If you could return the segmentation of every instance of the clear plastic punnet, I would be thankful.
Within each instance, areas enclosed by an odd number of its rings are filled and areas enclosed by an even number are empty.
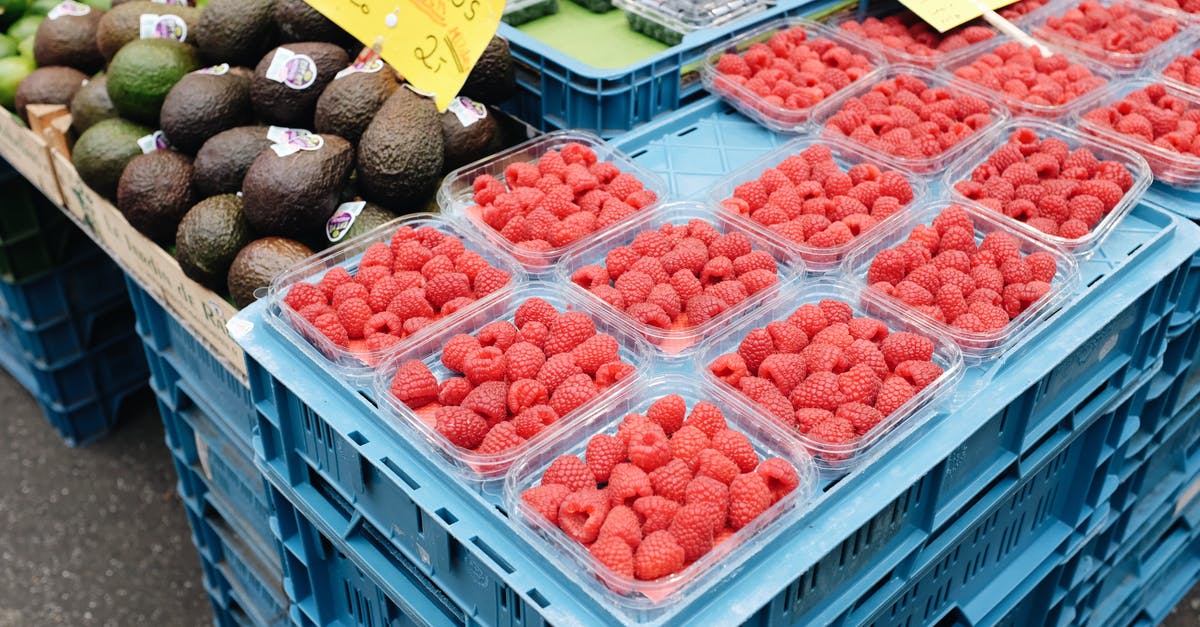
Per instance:
[[[912,433],[940,411],[963,372],[964,365],[962,352],[956,342],[922,317],[912,315],[899,307],[890,299],[844,279],[825,276],[787,285],[743,320],[708,340],[703,351],[698,356],[699,366],[704,368],[704,377],[726,393],[741,399],[758,412],[762,420],[777,422],[766,410],[752,403],[745,394],[714,374],[709,367],[719,356],[737,351],[741,342],[752,329],[763,327],[772,322],[784,321],[803,304],[817,305],[823,299],[837,300],[849,304],[855,317],[871,317],[883,322],[892,333],[903,331],[922,335],[932,340],[934,346],[933,361],[944,371],[941,375],[892,412],[866,433],[843,443],[831,443],[815,439],[784,426],[814,457],[817,465],[826,475],[835,476],[849,472],[867,463],[886,448]]]
[[[862,42],[867,46],[875,49],[890,62],[914,65],[932,69],[938,68],[955,59],[977,56],[982,48],[998,35],[997,31],[982,20],[978,19],[950,30],[946,33],[938,33],[933,27],[929,26],[917,15],[897,4],[886,5],[870,9],[861,15],[853,9],[833,15],[824,23],[846,36]],[[916,26],[927,28],[929,33],[943,41],[947,38],[958,36],[967,28],[982,28],[991,33],[991,37],[947,51],[933,51],[928,54],[923,54],[887,45],[880,41],[869,39],[847,28],[853,28],[853,23],[862,24],[870,19],[883,20],[894,16],[899,18],[906,27]]]
[[[998,212],[992,213],[1017,233],[1053,244],[1076,255],[1086,255],[1095,250],[1108,236],[1116,226],[1137,204],[1153,180],[1149,165],[1139,154],[1108,141],[1094,138],[1057,123],[1031,118],[1017,118],[1006,123],[984,141],[979,143],[964,155],[947,171],[944,179],[945,187],[952,196],[966,198],[954,188],[956,183],[971,179],[972,172],[997,150],[1009,142],[1011,135],[1020,129],[1032,129],[1042,141],[1052,137],[1064,141],[1072,151],[1081,148],[1089,150],[1101,161],[1114,161],[1125,167],[1133,178],[1131,187],[1109,213],[1082,238],[1072,239],[1046,233],[1026,223]]]
[[[971,66],[982,55],[994,51],[997,46],[1015,41],[1006,37],[1000,37],[990,41],[989,46],[973,56],[960,58],[947,63],[941,68],[946,72],[953,75],[966,86],[981,91],[989,98],[1003,103],[1013,116],[1030,116],[1055,120],[1064,119],[1077,109],[1094,101],[1094,97],[1105,85],[1116,79],[1117,74],[1113,69],[1104,64],[1064,47],[1042,43],[1054,54],[1061,54],[1072,64],[1085,68],[1104,81],[1101,85],[1062,104],[1048,104],[1032,102],[1027,98],[989,87],[957,74],[958,70]]]
[[[1186,103],[1188,111],[1200,110],[1200,92],[1194,92],[1152,79],[1140,78],[1116,82],[1105,88],[1091,107],[1077,111],[1075,117],[1079,130],[1105,141],[1131,150],[1141,155],[1149,165],[1155,180],[1188,192],[1200,190],[1200,155],[1175,151],[1151,143],[1140,137],[1126,134],[1090,121],[1085,117],[1089,111],[1116,104],[1131,93],[1157,84],[1165,87],[1166,93]]]
[[[632,174],[641,181],[645,189],[655,192],[660,204],[668,193],[667,183],[657,175],[638,165],[607,142],[593,134],[577,131],[558,131],[546,134],[477,162],[455,170],[445,177],[438,192],[438,201],[441,211],[453,219],[463,221],[495,245],[514,257],[532,274],[538,275],[550,272],[558,259],[567,252],[578,248],[621,222],[602,228],[568,245],[539,250],[523,247],[507,238],[483,221],[480,208],[474,201],[474,181],[479,176],[490,175],[501,181],[505,182],[505,169],[510,165],[521,162],[535,162],[549,150],[560,150],[569,143],[581,144],[595,151],[598,160],[613,163],[624,173]]]
[[[374,367],[389,356],[423,341],[440,328],[471,315],[473,311],[486,307],[498,294],[490,294],[402,339],[399,343],[383,349],[340,347],[324,335],[311,323],[285,303],[284,299],[293,285],[302,282],[317,284],[330,269],[341,267],[354,276],[364,252],[375,243],[389,243],[393,235],[402,227],[417,229],[428,227],[462,240],[465,249],[477,253],[492,266],[510,274],[510,286],[523,282],[526,277],[523,268],[507,255],[472,233],[436,214],[413,214],[390,222],[356,238],[339,244],[312,257],[275,278],[268,291],[269,304],[266,317],[270,325],[316,363],[336,373],[337,377],[347,376],[357,383],[369,386]]]
[[[377,368],[374,383],[374,391],[383,415],[392,419],[399,431],[410,436],[419,446],[427,446],[463,479],[476,485],[500,479],[514,461],[525,451],[578,421],[592,411],[610,404],[637,380],[650,374],[652,350],[641,338],[626,331],[626,327],[612,320],[611,315],[578,298],[564,286],[540,281],[529,281],[505,290],[469,315],[459,319],[390,357]],[[590,315],[598,333],[608,333],[618,341],[620,360],[635,367],[633,373],[607,387],[596,396],[546,427],[536,435],[520,445],[497,454],[484,454],[456,446],[434,428],[434,412],[440,406],[435,402],[416,411],[391,394],[391,383],[401,365],[409,360],[419,360],[429,368],[440,384],[450,377],[460,376],[442,363],[442,347],[457,334],[475,334],[487,323],[505,320],[511,322],[517,307],[534,297],[545,300],[561,312],[576,311]]]
[[[1079,270],[1076,261],[1060,249],[1011,228],[1011,223],[995,212],[970,202],[950,200],[938,200],[917,208],[902,220],[865,238],[845,260],[845,272],[852,277],[867,291],[891,302],[911,316],[917,317],[939,329],[957,342],[968,365],[978,365],[990,360],[999,360],[1011,349],[1035,332],[1070,300],[1079,282]],[[895,297],[873,290],[867,283],[867,273],[871,263],[880,252],[897,246],[906,241],[914,227],[931,224],[942,211],[953,206],[963,207],[971,217],[975,227],[975,241],[977,245],[990,233],[1001,232],[1013,235],[1023,256],[1038,252],[1050,255],[1055,261],[1057,269],[1049,291],[1001,329],[981,332],[968,331],[937,320]]]
[[[1156,66],[1157,71],[1144,78],[1157,79],[1166,84],[1173,86],[1185,91],[1194,92],[1200,95],[1200,78],[1193,77],[1192,81],[1197,84],[1192,84],[1185,80],[1167,74],[1170,67],[1177,59],[1189,60],[1200,65],[1200,39],[1195,31],[1189,31],[1188,36],[1180,44],[1179,48],[1172,55],[1164,56]],[[1200,22],[1200,14],[1197,14],[1197,22]]]
[[[675,373],[647,377],[621,393],[620,399],[600,410],[592,412],[578,424],[533,449],[514,464],[505,481],[505,496],[514,532],[525,538],[548,560],[561,568],[565,577],[577,583],[589,595],[620,610],[627,624],[651,621],[664,610],[692,602],[736,572],[740,566],[803,516],[815,497],[818,474],[812,459],[784,429],[762,418],[743,401],[694,376]],[[584,457],[588,441],[598,433],[614,434],[627,413],[644,413],[653,402],[670,394],[682,396],[689,412],[700,401],[710,402],[722,410],[729,428],[746,435],[761,460],[771,457],[781,458],[796,468],[800,485],[749,523],[678,573],[650,581],[638,580],[616,573],[596,560],[588,550],[520,499],[523,491],[538,485],[550,463],[562,454]]]
[[[613,4],[626,12],[630,23],[637,30],[669,45],[676,45],[689,33],[700,29],[716,27],[752,13],[772,4],[771,0],[613,0]],[[639,20],[649,24],[636,24]]]
[[[722,207],[722,201],[733,197],[735,189],[741,184],[759,179],[767,169],[774,168],[790,156],[801,154],[804,150],[817,145],[828,147],[836,163],[844,172],[859,164],[870,164],[878,166],[884,171],[893,170],[904,176],[912,189],[914,200],[924,197],[928,192],[928,186],[924,177],[896,167],[879,158],[867,148],[836,135],[827,135],[818,138],[804,137],[794,139],[724,177],[709,190],[708,202],[731,220],[743,224],[748,229],[755,229],[766,233],[777,240],[783,247],[804,261],[809,272],[823,272],[837,269],[842,257],[849,252],[860,237],[900,217],[905,211],[906,205],[894,214],[883,219],[868,230],[860,232],[848,243],[826,248],[795,241],[777,230],[759,223],[750,216],[736,214]]]
[[[804,262],[793,259],[789,251],[774,240],[730,214],[697,202],[677,202],[646,209],[633,219],[607,235],[563,257],[556,267],[555,279],[579,294],[579,298],[593,301],[595,306],[608,310],[613,318],[626,325],[635,333],[639,334],[665,354],[674,355],[691,352],[707,335],[752,310],[783,283],[804,272]],[[584,266],[593,265],[605,266],[606,254],[616,248],[630,245],[638,233],[648,230],[657,230],[664,225],[686,226],[691,220],[701,220],[712,225],[721,233],[740,232],[748,236],[755,250],[765,250],[777,261],[777,283],[753,295],[699,325],[687,325],[686,313],[682,314],[683,324],[664,329],[637,320],[572,281],[572,274]]]
[[[516,26],[544,16],[557,13],[559,9],[559,0],[518,0],[505,3],[502,19],[506,24]]]
[[[896,64],[889,66],[876,82],[869,84],[859,81],[817,105],[814,109],[810,122],[814,134],[842,139],[857,147],[858,151],[877,158],[880,164],[920,175],[930,175],[942,171],[974,144],[1009,118],[1007,109],[997,101],[989,98],[952,76],[911,65]],[[908,75],[920,79],[930,88],[940,88],[981,99],[987,103],[990,120],[960,141],[936,154],[927,156],[901,156],[884,152],[828,127],[829,120],[840,112],[849,100],[862,97],[873,90],[879,83],[894,79],[900,75]]]
[[[724,77],[717,69],[717,65],[723,55],[743,53],[755,43],[763,43],[776,33],[795,28],[803,28],[810,41],[823,38],[847,49],[852,53],[864,57],[869,65],[868,71],[856,81],[871,83],[877,78],[886,62],[881,53],[857,40],[824,25],[804,19],[784,19],[774,21],[733,40],[715,46],[707,53],[702,70],[702,79],[707,90],[717,95],[744,114],[766,127],[779,132],[794,133],[803,131],[815,105],[801,108],[792,108],[771,103],[751,90]]]
[[[1164,17],[1175,22],[1177,29],[1176,33],[1158,45],[1144,52],[1130,52],[1109,50],[1101,46],[1081,41],[1059,31],[1050,29],[1047,25],[1048,20],[1062,17],[1070,11],[1078,9],[1079,0],[1056,0],[1035,13],[1025,25],[1025,30],[1037,38],[1056,45],[1073,49],[1108,66],[1119,74],[1128,75],[1157,68],[1163,58],[1173,58],[1184,39],[1189,22],[1160,7],[1135,0],[1088,0],[1105,7],[1120,5],[1128,8],[1132,14],[1147,22]]]

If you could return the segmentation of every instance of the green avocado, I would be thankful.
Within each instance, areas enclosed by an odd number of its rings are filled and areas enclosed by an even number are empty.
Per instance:
[[[195,154],[206,140],[227,129],[248,124],[253,120],[249,93],[250,79],[238,73],[229,72],[221,75],[202,73],[191,73],[180,79],[166,96],[160,112],[160,125],[171,145],[187,154]]]
[[[393,69],[385,65],[382,69],[376,72],[355,72],[336,79],[327,86],[317,101],[314,119],[314,128],[317,132],[337,135],[357,144],[373,117],[399,86]]]
[[[258,155],[274,144],[267,136],[268,126],[246,126],[226,130],[207,140],[198,151],[194,163],[195,172],[193,182],[198,197],[204,198],[221,194],[233,194],[241,191],[244,176]]]
[[[98,9],[91,9],[87,14],[78,16],[74,15],[62,15],[56,18],[47,18],[41,22],[36,32],[34,42],[34,57],[39,66],[64,66],[73,67],[87,74],[92,74],[102,69],[106,60],[101,54],[97,45],[96,35],[99,23],[106,12]]]
[[[131,42],[120,50],[109,65],[107,86],[109,95],[114,105],[123,117],[157,126],[161,108],[167,94],[179,80],[199,67],[198,56],[193,46],[166,39],[145,39]]]
[[[17,87],[14,98],[16,113],[27,122],[26,106],[30,104],[49,104],[68,105],[76,93],[87,79],[86,75],[73,68],[58,66],[40,67],[26,76]]]
[[[267,237],[253,241],[241,249],[231,264],[227,277],[227,285],[231,297],[236,307],[243,308],[253,303],[256,299],[254,292],[260,288],[267,288],[276,277],[302,262],[312,255],[313,251],[303,244],[289,239],[278,237]]]
[[[139,139],[152,133],[151,129],[120,118],[99,121],[80,135],[73,148],[71,157],[81,179],[100,195],[110,199],[115,199],[120,178],[128,162],[144,152],[138,143]]]
[[[115,118],[119,116],[107,93],[107,76],[102,74],[91,79],[81,88],[77,92],[70,102],[70,110],[72,118],[72,126],[77,133],[81,133],[100,121]]]
[[[119,180],[117,196],[117,207],[133,227],[160,245],[168,245],[173,241],[179,222],[194,203],[192,184],[193,167],[191,158],[181,153],[170,150],[156,150],[149,153],[134,157],[126,166]]]
[[[108,60],[113,59],[117,52],[127,44],[141,39],[141,18],[142,14],[165,15],[175,15],[183,19],[187,33],[181,41],[190,42],[199,23],[200,10],[192,7],[165,4],[143,0],[125,2],[105,13],[99,23],[96,35],[96,43],[102,55]]]
[[[367,199],[394,210],[420,204],[433,192],[442,172],[444,161],[444,145],[439,114],[432,100],[405,88],[396,90],[376,115],[361,138],[358,149],[358,180],[363,196]]]
[[[244,213],[255,231],[265,235],[275,235],[312,243],[320,241],[327,221],[338,205],[339,197],[353,167],[354,157],[353,145],[341,138],[331,135],[319,135],[324,144],[316,150],[300,150],[282,157],[274,150],[265,150],[260,153],[246,173],[242,186]]]
[[[175,234],[175,256],[186,276],[214,290],[225,289],[229,269],[239,251],[255,238],[242,210],[242,199],[235,194],[223,194],[206,199],[189,209],[180,222]]]
[[[256,68],[251,90],[251,98],[255,113],[266,122],[282,126],[307,129],[312,128],[316,104],[323,91],[334,79],[335,75],[349,64],[349,58],[343,49],[333,44],[309,42],[290,44],[276,48],[263,57]],[[268,70],[290,54],[294,56],[281,71],[288,76],[282,79],[268,77]]]
[[[267,52],[275,46],[278,37],[273,17],[274,0],[210,0],[200,17],[194,40],[204,60],[210,64],[229,63],[234,65],[253,66]]]

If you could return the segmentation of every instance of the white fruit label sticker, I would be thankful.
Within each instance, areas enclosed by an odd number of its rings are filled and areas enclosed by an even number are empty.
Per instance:
[[[281,46],[276,52],[266,72],[266,77],[296,90],[303,90],[315,83],[318,75],[318,70],[312,58],[306,55],[296,54]]]
[[[166,39],[181,42],[186,41],[188,31],[186,22],[181,17],[169,14],[161,15],[145,13],[140,15],[140,39]]]
[[[323,138],[304,129],[295,129],[271,126],[266,136],[273,142],[271,148],[279,157],[285,157],[300,151],[315,151],[321,149],[324,144]]]
[[[356,62],[344,69],[340,71],[335,75],[335,79],[341,78],[356,73],[377,73],[383,69],[385,65],[381,59],[377,58],[365,62]]]
[[[431,99],[436,97],[436,94],[432,92],[424,91],[415,87],[410,83],[404,83],[404,86],[413,92],[417,94]]]
[[[464,128],[472,125],[477,122],[486,118],[488,114],[485,106],[466,97],[457,97],[450,102],[447,108],[449,112],[453,113]]]
[[[143,153],[146,154],[158,150],[169,150],[170,146],[166,139],[165,134],[160,129],[151,134],[139,138],[137,142]]]
[[[227,74],[230,69],[229,63],[223,63],[218,65],[213,66],[194,71],[193,74],[201,74],[219,76]]]
[[[152,2],[166,5],[181,6],[188,6],[187,0],[151,0]]]
[[[357,201],[341,204],[327,222],[326,229],[327,239],[332,243],[336,243],[343,239],[350,229],[365,206],[366,201]]]
[[[47,14],[47,19],[54,20],[66,16],[81,16],[88,15],[91,11],[91,7],[71,0],[67,0],[52,8]]]

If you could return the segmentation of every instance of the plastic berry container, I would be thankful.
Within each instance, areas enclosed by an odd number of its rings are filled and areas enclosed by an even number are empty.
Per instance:
[[[867,433],[845,443],[830,443],[816,440],[794,430],[786,429],[814,458],[817,466],[827,475],[835,476],[855,470],[890,446],[915,431],[935,415],[964,372],[963,354],[955,341],[921,317],[915,316],[900,308],[892,300],[843,279],[828,275],[787,285],[747,317],[708,340],[698,359],[706,380],[758,412],[760,420],[778,423],[777,419],[755,404],[743,393],[712,373],[709,367],[720,355],[736,352],[741,342],[752,329],[764,327],[771,322],[784,321],[803,304],[816,304],[825,299],[839,300],[849,305],[855,317],[872,317],[886,324],[890,332],[910,332],[928,337],[934,345],[933,362],[942,368],[943,374],[888,415]]]
[[[597,310],[588,303],[579,301],[565,286],[541,281],[530,281],[502,291],[486,305],[424,337],[422,342],[409,345],[380,364],[375,373],[374,391],[383,415],[391,419],[402,433],[414,435],[413,440],[421,446],[428,447],[464,480],[480,484],[500,479],[516,459],[527,450],[580,420],[592,410],[612,403],[637,380],[648,374],[652,350],[641,338],[629,333],[606,312]],[[433,406],[414,411],[390,392],[392,380],[402,364],[410,360],[418,360],[424,363],[440,383],[457,374],[441,363],[442,347],[456,334],[474,334],[491,321],[512,320],[517,307],[534,297],[545,300],[561,312],[578,311],[590,315],[598,333],[606,333],[618,340],[620,360],[634,366],[634,372],[609,386],[587,402],[563,416],[520,445],[497,454],[484,454],[458,447],[434,429]]]
[[[505,498],[514,532],[524,538],[545,557],[598,602],[618,608],[628,624],[651,621],[665,609],[690,602],[709,591],[754,556],[803,515],[815,498],[819,473],[811,457],[782,427],[758,417],[754,409],[704,380],[679,372],[643,378],[621,394],[621,398],[528,452],[512,466],[505,482]],[[796,467],[800,485],[749,523],[682,570],[653,581],[637,580],[615,572],[597,561],[584,545],[573,539],[520,498],[523,491],[539,484],[542,476],[553,460],[562,455],[584,456],[588,441],[598,433],[614,434],[627,413],[644,412],[653,402],[671,393],[684,397],[688,413],[700,401],[710,402],[722,410],[729,428],[744,433],[761,459],[778,457]]]
[[[514,2],[505,3],[502,21],[512,26],[517,26],[544,16],[559,13],[559,0],[518,0]]]
[[[329,269],[340,267],[355,276],[363,253],[374,244],[388,242],[400,227],[418,228],[429,227],[462,240],[465,249],[477,253],[492,266],[510,274],[510,287],[526,281],[526,273],[512,258],[480,238],[441,216],[434,214],[413,214],[390,222],[358,237],[341,243],[313,256],[275,278],[268,290],[267,321],[275,330],[316,363],[365,386],[369,386],[374,367],[389,356],[415,344],[419,344],[440,328],[472,315],[474,311],[487,307],[489,302],[498,297],[498,293],[492,293],[404,338],[399,343],[381,350],[362,348],[353,349],[337,345],[317,330],[315,326],[283,302],[292,286],[301,282],[317,284]]]
[[[1082,238],[1070,239],[1045,233],[1027,224],[996,211],[991,212],[1013,231],[1027,237],[1050,243],[1075,255],[1085,256],[1096,249],[1108,236],[1116,226],[1137,204],[1153,180],[1149,165],[1141,156],[1132,151],[1053,122],[1030,118],[1018,118],[1009,121],[1000,127],[984,141],[975,146],[946,171],[944,184],[951,196],[975,203],[958,192],[954,187],[955,183],[970,179],[973,171],[998,149],[1008,143],[1010,136],[1019,129],[1026,128],[1033,129],[1041,140],[1053,137],[1064,141],[1072,151],[1081,148],[1089,149],[1100,161],[1116,161],[1129,171],[1133,179],[1131,187],[1107,215]],[[1098,94],[1096,98],[1103,98],[1103,94]]]
[[[1142,0],[1143,3],[1151,6],[1156,10],[1167,14],[1176,17],[1183,22],[1194,23],[1200,22],[1200,5],[1193,0]]]
[[[953,339],[960,347],[967,363],[972,366],[1000,358],[1040,328],[1070,300],[1079,282],[1079,271],[1075,259],[1057,247],[1011,228],[1011,222],[999,214],[969,201],[953,200],[938,200],[917,208],[902,220],[865,238],[845,260],[844,270],[867,291],[892,303],[910,316],[917,317]],[[950,206],[961,206],[971,217],[975,227],[976,246],[990,233],[1001,232],[1014,236],[1023,257],[1038,252],[1047,254],[1054,258],[1057,268],[1050,290],[1001,329],[981,332],[968,331],[935,319],[897,298],[871,289],[867,282],[867,272],[873,260],[883,250],[893,248],[906,241],[914,227],[932,224],[934,219]]]
[[[625,11],[628,23],[632,29],[670,46],[678,45],[687,34],[697,30],[716,27],[761,10],[772,3],[767,0],[612,0],[615,6]]]
[[[854,39],[875,50],[890,62],[920,66],[931,69],[936,69],[957,58],[976,56],[980,50],[1000,33],[981,20],[974,20],[945,33],[939,33],[932,27],[927,27],[934,37],[944,38],[958,34],[968,27],[983,27],[992,33],[992,37],[966,45],[950,51],[934,51],[929,54],[914,53],[867,38],[846,29],[847,25],[854,22],[861,23],[871,18],[882,20],[895,16],[899,17],[908,26],[925,24],[916,14],[902,7],[892,5],[874,9],[869,9],[861,16],[855,9],[835,14],[823,23],[847,37]]]
[[[751,217],[735,214],[722,207],[722,201],[733,196],[735,189],[741,184],[759,179],[767,169],[776,167],[786,159],[816,145],[826,146],[833,155],[834,161],[843,172],[858,164],[876,164],[883,170],[894,170],[903,175],[912,189],[914,199],[919,199],[928,193],[928,185],[924,178],[888,164],[868,153],[865,148],[836,135],[830,135],[817,138],[803,137],[792,140],[722,178],[710,190],[707,202],[730,220],[744,225],[744,229],[753,229],[767,234],[791,255],[803,260],[809,272],[824,272],[836,269],[844,255],[851,251],[862,233],[847,243],[827,248],[814,246],[789,239],[786,235],[755,221]],[[879,222],[864,234],[879,228],[906,212],[906,204],[896,213]]]
[[[440,210],[452,219],[462,222],[481,234],[490,242],[513,257],[530,273],[536,275],[548,273],[562,255],[583,245],[589,240],[602,234],[616,224],[598,230],[570,244],[545,250],[534,250],[514,243],[483,221],[480,208],[473,201],[473,185],[476,177],[489,174],[504,183],[505,168],[517,162],[535,162],[549,150],[560,150],[569,143],[581,144],[593,150],[598,160],[613,163],[624,173],[632,174],[641,181],[645,189],[654,192],[660,204],[668,192],[668,186],[662,178],[637,164],[610,144],[591,133],[574,130],[548,133],[485,159],[453,171],[444,178],[437,196]]]
[[[676,202],[649,208],[616,230],[563,257],[556,267],[555,279],[577,294],[577,298],[593,302],[595,307],[607,310],[612,318],[628,327],[632,332],[640,335],[666,355],[678,355],[692,352],[701,340],[715,330],[752,310],[766,297],[792,278],[804,273],[804,262],[792,258],[788,250],[771,238],[731,214],[697,202]],[[685,226],[693,219],[708,222],[721,233],[740,232],[748,236],[755,250],[765,250],[775,259],[777,266],[777,283],[757,293],[699,325],[675,327],[664,329],[637,320],[572,281],[572,273],[585,266],[592,265],[604,266],[607,253],[613,249],[631,244],[638,233],[648,230],[655,230],[666,224]]]
[[[1187,82],[1186,77],[1182,79],[1169,75],[1170,66],[1178,59],[1188,59],[1200,65],[1200,48],[1196,48],[1197,41],[1193,40],[1185,47],[1181,48],[1175,56],[1168,59],[1163,59],[1160,70],[1154,73],[1150,78],[1158,79],[1163,83],[1185,91],[1200,93],[1200,79],[1196,79],[1194,85]]]
[[[1008,111],[999,102],[982,95],[956,78],[916,66],[896,64],[888,67],[875,84],[857,82],[838,94],[818,104],[814,110],[810,122],[814,128],[812,132],[824,138],[834,138],[854,147],[856,151],[878,160],[880,167],[889,167],[925,177],[943,171],[973,145],[1008,119]],[[858,141],[827,126],[831,119],[852,99],[860,98],[873,91],[880,82],[891,80],[902,74],[912,76],[924,82],[928,88],[944,88],[956,93],[982,99],[988,106],[989,121],[955,144],[935,155],[915,157],[890,154]]]
[[[781,19],[769,23],[731,41],[714,46],[706,55],[702,69],[702,79],[706,90],[717,95],[745,115],[767,128],[784,133],[802,132],[815,105],[801,108],[790,108],[768,102],[748,88],[725,78],[717,69],[718,63],[724,54],[741,54],[756,43],[765,43],[774,34],[794,28],[802,28],[810,40],[820,38],[827,39],[857,55],[864,57],[869,65],[868,71],[856,81],[873,82],[880,73],[886,62],[883,56],[875,49],[864,45],[858,40],[841,33],[835,29],[804,19]]]
[[[1073,49],[1108,66],[1120,75],[1127,75],[1155,67],[1161,58],[1168,55],[1173,59],[1174,53],[1184,39],[1184,34],[1187,29],[1187,21],[1151,4],[1128,0],[1087,0],[1107,8],[1120,5],[1129,9],[1131,14],[1137,16],[1147,23],[1155,19],[1166,18],[1176,22],[1177,32],[1153,48],[1144,52],[1110,51],[1101,46],[1078,40],[1048,27],[1046,21],[1056,17],[1062,17],[1069,11],[1077,9],[1080,4],[1079,0],[1058,0],[1037,11],[1025,25],[1025,29],[1036,38],[1058,46]]]
[[[1031,102],[1024,98],[971,81],[956,74],[959,69],[971,66],[981,55],[994,51],[997,46],[1015,41],[1006,37],[1001,37],[994,40],[994,44],[971,57],[960,58],[949,62],[943,67],[944,71],[954,76],[967,87],[980,91],[989,98],[1004,103],[1012,116],[1030,116],[1054,120],[1063,119],[1079,108],[1093,101],[1095,96],[1106,84],[1116,80],[1116,72],[1106,65],[1067,48],[1043,43],[1052,53],[1063,56],[1072,64],[1085,68],[1103,81],[1100,85],[1062,104],[1046,104]]]

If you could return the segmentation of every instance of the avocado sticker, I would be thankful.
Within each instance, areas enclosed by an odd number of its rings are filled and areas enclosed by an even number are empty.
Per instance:
[[[91,7],[71,0],[67,0],[52,8],[47,14],[47,19],[54,20],[66,16],[83,16],[91,13]]]
[[[198,74],[220,76],[227,74],[230,69],[229,63],[222,63],[222,64],[200,69],[193,72],[193,74]]]
[[[303,90],[315,83],[318,75],[318,69],[313,59],[307,55],[296,54],[285,48],[278,48],[266,73],[267,78],[283,84],[295,90]]]
[[[381,58],[374,58],[365,62],[357,61],[346,68],[340,71],[335,76],[335,80],[356,73],[376,73],[382,70],[385,64]]]
[[[163,131],[158,130],[153,133],[142,137],[136,140],[144,155],[157,150],[169,150],[170,146]]]
[[[180,42],[185,42],[187,37],[187,24],[180,16],[168,14],[161,15],[145,13],[140,15],[140,39],[168,39]]]
[[[327,222],[326,229],[326,234],[329,242],[336,243],[343,239],[350,229],[358,216],[366,205],[365,201],[346,202],[339,206]]]
[[[448,105],[447,110],[454,114],[460,123],[464,128],[468,127],[479,121],[487,118],[487,110],[485,106],[466,97],[456,97]]]
[[[300,151],[313,151],[320,150],[324,144],[324,139],[318,135],[304,129],[296,129],[272,126],[268,131],[267,138],[274,142],[271,148],[278,156],[285,157]]]

